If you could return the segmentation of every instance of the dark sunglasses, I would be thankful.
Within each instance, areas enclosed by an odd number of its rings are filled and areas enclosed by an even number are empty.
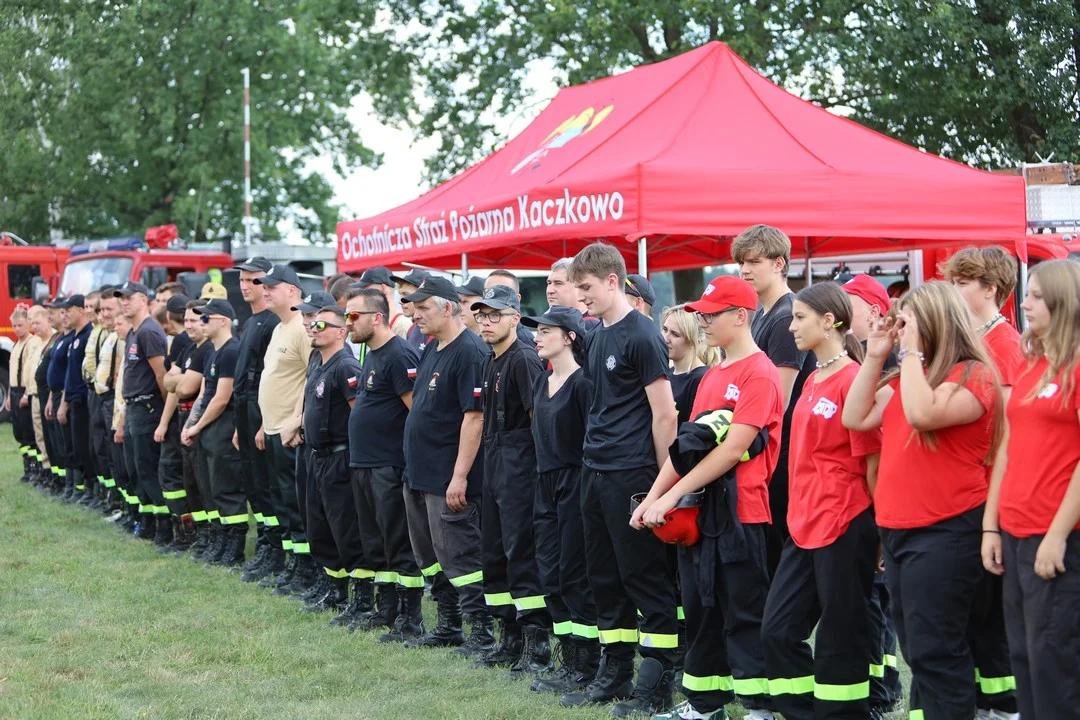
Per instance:
[[[312,321],[310,325],[310,329],[315,332],[321,332],[327,329],[327,328],[342,329],[343,325],[336,324],[322,320]]]
[[[200,320],[203,324],[209,324],[211,317],[226,318],[227,320],[226,316],[220,315],[209,315],[203,314],[199,316]]]

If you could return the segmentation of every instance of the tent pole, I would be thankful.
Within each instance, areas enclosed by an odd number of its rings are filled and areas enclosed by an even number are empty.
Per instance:
[[[467,253],[461,253],[461,260],[462,274],[463,282],[469,280],[468,268]]]
[[[810,237],[804,237],[805,263],[805,286],[808,287],[813,284],[812,268],[810,242]]]
[[[1028,266],[1028,262],[1020,262],[1018,269],[1018,282],[1014,292],[1014,302],[1016,314],[1016,324],[1021,333],[1027,329],[1026,319],[1022,310],[1021,305],[1026,295],[1027,290]]]
[[[647,277],[647,255],[646,238],[643,237],[638,240],[638,274]]]

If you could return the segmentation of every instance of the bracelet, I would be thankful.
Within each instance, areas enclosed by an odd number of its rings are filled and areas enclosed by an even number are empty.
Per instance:
[[[984,534],[994,534],[1001,535],[1001,531],[999,530],[989,530],[985,529],[981,531]]]
[[[902,349],[898,352],[897,357],[898,363],[901,363],[908,356],[915,356],[919,359],[921,364],[925,364],[925,355],[923,352],[911,349]]]

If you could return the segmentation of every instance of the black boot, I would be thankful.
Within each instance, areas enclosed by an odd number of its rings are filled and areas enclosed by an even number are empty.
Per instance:
[[[179,554],[185,552],[192,546],[196,539],[196,533],[194,523],[191,514],[185,514],[180,517],[174,519],[173,532],[174,530],[174,538],[167,549],[170,553]]]
[[[69,503],[74,502],[74,499],[76,492],[74,485],[74,471],[68,471],[61,479],[62,492],[59,497],[63,502]]]
[[[22,455],[23,473],[20,478],[20,482],[28,483],[30,478],[30,463],[31,459],[29,454],[25,453],[25,448],[20,448]]]
[[[226,567],[239,567],[243,564],[248,526],[244,524],[232,525],[224,528],[224,539],[222,552],[218,558],[211,562],[212,565]]]
[[[626,699],[630,697],[634,688],[633,682],[634,662],[633,657],[626,659],[619,659],[605,653],[601,658],[595,678],[583,690],[565,694],[560,701],[563,706],[573,707],[591,704],[602,704]]]
[[[327,579],[324,583],[326,590],[321,596],[307,603],[302,607],[301,612],[308,613],[317,613],[342,610],[348,602],[348,578],[332,578],[326,575]]]
[[[166,544],[158,547],[158,552],[164,554],[173,552],[174,548],[174,544],[178,539],[180,532],[178,528],[179,518],[177,517],[169,516],[171,528],[171,536],[170,541]],[[158,518],[158,524],[162,521],[161,517]],[[157,542],[155,537],[155,543]]]
[[[367,589],[368,594],[376,590],[373,607],[371,603],[367,612],[362,610],[355,615],[349,626],[349,631],[353,632],[357,630],[368,631],[382,628],[391,629],[399,613],[399,599],[397,586],[392,584],[380,584],[376,589],[369,585]]]
[[[153,543],[160,549],[165,549],[172,542],[173,536],[172,516],[164,515],[155,515],[155,533],[153,539]]]
[[[558,643],[552,653],[552,667],[549,671],[540,673],[538,677],[532,682],[530,689],[535,692],[550,693],[556,692],[563,694],[580,689],[579,685],[570,683],[569,678],[576,674],[576,666],[579,647],[574,639],[570,636],[561,636]]]
[[[398,613],[390,630],[379,638],[380,642],[387,643],[395,642],[402,643],[424,636],[424,621],[422,611],[422,604],[424,593],[423,588],[398,588],[397,590],[398,598]]]
[[[262,580],[258,582],[258,587],[269,588],[275,588],[289,584],[291,582],[296,570],[296,557],[295,553],[285,553],[285,561],[281,570],[275,575],[266,577]]]
[[[267,555],[269,550],[269,543],[265,534],[258,535],[255,544],[255,552],[252,559],[239,568],[234,568],[231,572],[243,576],[265,564]]]
[[[90,497],[90,501],[87,506],[90,509],[101,511],[102,507],[103,501],[103,487],[100,482],[95,478],[94,480],[90,481],[91,485],[89,489]]]
[[[654,658],[645,658],[640,664],[637,681],[630,699],[614,704],[611,713],[614,717],[624,718],[639,716],[649,717],[670,710],[673,706],[673,689],[674,669],[666,669],[661,662]]]
[[[549,631],[544,627],[526,624],[523,628],[523,644],[522,651],[519,657],[510,669],[510,675],[512,679],[522,678],[528,675],[533,676],[550,671],[552,667],[552,656]]]
[[[371,581],[354,577],[350,577],[348,583],[348,591],[350,599],[340,614],[337,615],[328,622],[332,626],[340,626],[349,628],[359,615],[365,612],[361,607],[364,599],[361,587],[361,583]]]
[[[299,590],[290,595],[290,599],[297,600],[305,604],[316,601],[329,591],[330,583],[331,578],[321,569],[316,566],[316,572],[314,578],[314,582],[306,587]]]
[[[152,540],[156,532],[156,516],[151,513],[144,512],[139,514],[139,519],[136,532],[136,537],[146,540]]]
[[[205,550],[198,556],[193,559],[197,562],[209,563],[216,557],[220,555],[224,542],[224,535],[223,528],[220,524],[210,523],[210,538]]]
[[[264,545],[264,554],[262,562],[240,576],[243,582],[255,582],[268,577],[272,577],[283,570],[285,566],[285,554],[279,542],[275,543],[271,537]]]
[[[318,578],[317,569],[313,560],[309,554],[299,554],[293,553],[296,557],[296,566],[291,581],[286,585],[274,589],[273,595],[283,596],[302,595],[308,591]]]
[[[207,524],[195,524],[194,531],[193,541],[187,552],[190,558],[195,559],[202,555],[208,546],[211,539],[211,527]]]
[[[473,668],[498,667],[511,667],[521,655],[523,644],[522,627],[520,623],[502,620],[501,626],[500,644],[485,651],[476,650],[470,653],[460,652],[459,654],[477,657],[472,664]],[[464,650],[466,646],[462,646],[457,652]],[[483,641],[478,638],[478,645]],[[471,634],[469,640],[473,639]]]
[[[438,606],[437,624],[432,630],[419,637],[404,642],[404,646],[410,648],[443,647],[456,647],[461,645],[464,641],[461,625],[462,617],[459,601],[455,594],[452,600],[445,597],[439,599]]]

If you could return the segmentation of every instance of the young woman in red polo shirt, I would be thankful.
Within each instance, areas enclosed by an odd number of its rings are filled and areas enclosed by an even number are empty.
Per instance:
[[[896,319],[886,318],[868,339],[867,356],[850,390],[843,414],[843,425],[854,430],[882,429],[882,450],[874,501],[897,631],[902,651],[912,671],[909,707],[911,714],[929,720],[954,720],[974,717],[976,710],[975,668],[967,635],[973,597],[981,579],[981,520],[988,489],[987,466],[996,452],[1003,424],[1001,391],[982,344],[970,325],[970,314],[957,290],[949,283],[934,280],[911,291],[898,302]],[[883,362],[898,339],[900,369],[879,382]]]
[[[870,488],[874,485],[881,443],[880,430],[854,431],[842,427],[842,410],[863,358],[863,347],[852,331],[852,306],[845,291],[833,283],[820,283],[801,290],[794,301],[791,329],[798,349],[815,353],[817,369],[807,378],[793,411],[789,458],[790,502],[788,508],[788,525],[791,535],[785,544],[766,604],[762,634],[773,708],[791,718],[835,718],[868,717],[870,692],[868,669],[871,647],[868,607],[876,566],[877,533],[872,513]],[[818,626],[814,651],[806,640]]]
[[[1024,718],[1080,718],[1080,495],[1080,265],[1072,260],[1044,262],[1032,270],[1022,308],[1029,327],[1022,339],[1028,365],[1015,383],[1007,407],[1008,437],[998,455],[983,523],[983,562],[988,571],[1004,576],[1005,617],[1020,714]]]

